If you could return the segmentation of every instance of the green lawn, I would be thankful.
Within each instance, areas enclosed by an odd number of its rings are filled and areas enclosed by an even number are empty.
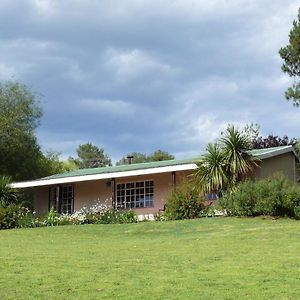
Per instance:
[[[0,231],[0,299],[185,299],[298,299],[300,295],[300,221],[288,220],[221,218],[206,218],[198,220],[166,222],[154,222],[119,225],[86,225],[10,230]]]

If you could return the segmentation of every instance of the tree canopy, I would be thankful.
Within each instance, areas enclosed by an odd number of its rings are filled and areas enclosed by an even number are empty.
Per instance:
[[[242,132],[243,134],[247,136],[250,141],[251,145],[251,148],[256,149],[260,149],[273,147],[284,146],[290,145],[295,146],[299,143],[297,138],[289,138],[286,134],[282,137],[273,134],[269,134],[266,136],[261,135],[260,130],[260,125],[256,124],[251,123],[251,124],[246,125]]]
[[[104,152],[104,149],[97,147],[99,146],[94,145],[91,143],[85,143],[87,144],[83,144],[79,145],[76,151],[78,157],[76,158],[72,158],[71,156],[70,160],[74,162],[80,169],[87,168],[95,168],[100,167],[111,166],[112,164],[110,157]]]
[[[42,115],[42,109],[39,95],[35,93],[27,86],[16,81],[8,81],[4,82],[0,82],[0,174],[8,176],[15,181],[28,180],[63,172],[74,169],[76,166],[70,162],[61,161],[59,157],[59,153],[51,151],[43,154],[37,140],[35,131],[40,122]]]
[[[294,82],[292,86],[288,88],[285,94],[287,100],[292,100],[295,106],[300,106],[300,7],[298,13],[298,17],[293,23],[293,27],[289,34],[289,44],[279,50],[279,54],[284,61],[282,68],[283,72],[287,73],[290,77],[294,78]]]
[[[34,93],[26,86],[14,81],[0,83],[0,169],[0,173],[11,176],[15,180],[22,180],[31,179],[45,175],[40,166],[43,155],[37,142],[35,135],[35,130],[39,123],[42,113],[38,95]]]
[[[156,151],[149,155],[144,154],[139,152],[132,152],[123,157],[122,158],[122,159],[117,162],[116,165],[121,165],[128,164],[128,158],[126,157],[132,157],[132,159],[131,163],[139,163],[152,162],[157,161],[170,160],[174,159],[174,156],[171,154],[165,151],[161,150],[156,150]]]

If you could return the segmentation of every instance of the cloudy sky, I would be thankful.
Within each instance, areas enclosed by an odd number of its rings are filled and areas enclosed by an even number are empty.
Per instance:
[[[178,158],[193,156],[203,151],[207,142],[215,139],[229,122],[241,126],[252,122],[260,124],[262,134],[288,135],[292,137],[300,137],[300,110],[284,99],[284,91],[292,81],[279,69],[282,63],[277,51],[288,42],[288,34],[297,15],[299,0],[106,0],[0,0],[0,80],[15,79],[27,84],[42,95],[44,115],[37,132],[40,143],[44,150],[53,149],[61,152],[64,157],[74,154],[79,143],[91,142],[101,146],[115,161],[128,152],[135,151],[146,153],[161,149],[171,152]]]

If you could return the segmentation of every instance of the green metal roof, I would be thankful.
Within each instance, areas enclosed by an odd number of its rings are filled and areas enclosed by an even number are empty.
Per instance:
[[[200,160],[201,156],[189,159],[173,160],[160,161],[144,163],[122,165],[109,167],[92,168],[86,169],[81,169],[65,173],[53,175],[48,177],[42,178],[41,180],[55,179],[62,178],[78,176],[82,176],[100,174],[122,172],[145,169],[154,168],[164,167],[177,165],[181,165],[194,163]],[[258,149],[250,150],[251,154],[259,158],[265,158],[265,156],[270,155],[276,152],[276,153],[291,148],[291,146],[283,146],[279,147],[275,147],[262,149]]]
[[[194,163],[201,158],[200,157],[192,159],[172,160],[159,161],[153,162],[133,164],[128,165],[123,165],[108,167],[92,168],[75,170],[70,172],[59,174],[53,175],[48,177],[42,178],[43,180],[50,179],[64,178],[66,177],[81,176],[99,174],[110,173],[123,172],[137,170],[153,168],[172,166],[177,165],[181,165]]]

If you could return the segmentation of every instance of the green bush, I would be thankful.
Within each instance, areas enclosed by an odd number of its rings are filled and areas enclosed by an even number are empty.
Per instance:
[[[28,228],[39,227],[43,226],[42,222],[36,217],[35,216],[32,212],[27,210],[26,214],[22,216],[21,217],[18,221],[18,223],[17,227],[22,228]]]
[[[52,207],[48,213],[44,218],[43,220],[43,224],[46,226],[54,226],[59,225],[59,214],[55,211],[53,207]]]
[[[131,210],[129,210],[119,211],[113,208],[108,207],[99,212],[93,213],[87,213],[86,216],[86,222],[89,224],[119,224],[132,223],[136,223],[137,221],[137,216],[135,212]]]
[[[15,204],[9,204],[11,205],[4,206],[0,206],[0,229],[7,229],[14,228],[18,227],[18,223],[20,219],[26,215],[26,210],[21,205]]]
[[[114,224],[119,223],[118,220],[118,213],[115,209],[111,208],[106,208],[108,209],[104,210],[98,214],[96,214],[96,223],[101,224]]]
[[[199,194],[199,193],[192,182],[188,182],[186,181],[176,186],[171,194],[167,199],[165,212],[164,215],[167,219],[173,220],[186,219],[191,219],[199,217],[202,215],[204,209],[203,198]]]
[[[119,223],[123,224],[128,223],[136,223],[137,221],[137,217],[136,213],[132,210],[124,210],[126,211],[121,211],[119,215]]]
[[[226,195],[219,200],[221,207],[226,210],[229,215],[238,216],[256,216],[260,215],[281,216],[286,216],[296,218],[300,218],[300,187],[289,182],[283,175],[278,174],[276,175],[262,180],[254,181],[248,180],[239,184],[235,192]]]

